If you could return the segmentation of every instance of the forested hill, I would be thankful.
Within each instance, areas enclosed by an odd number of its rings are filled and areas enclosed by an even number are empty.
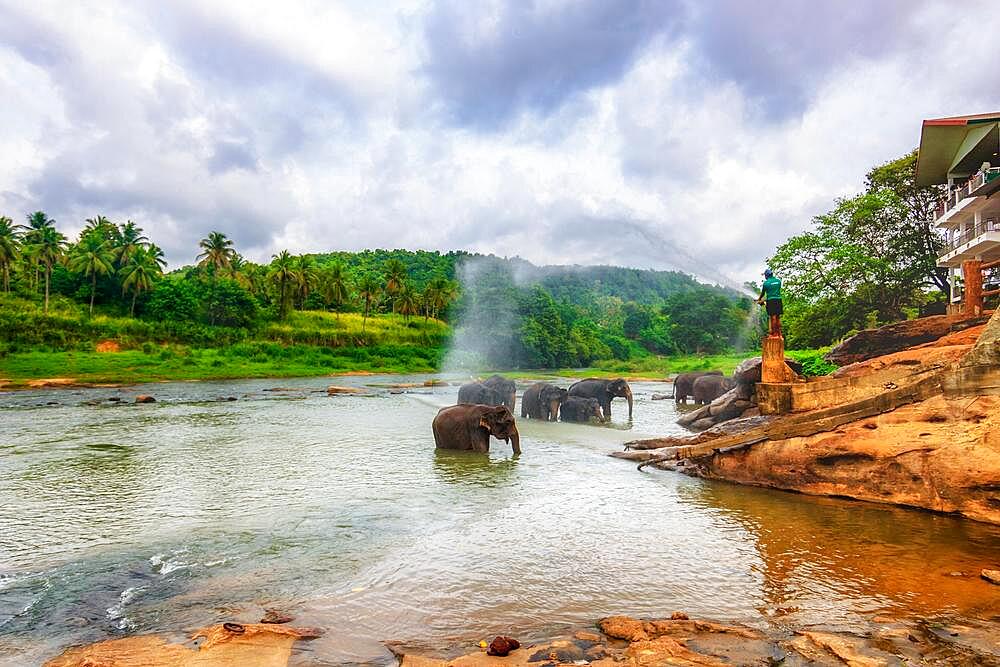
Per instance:
[[[664,301],[674,294],[707,288],[689,275],[678,271],[663,271],[600,265],[548,265],[538,266],[519,258],[508,258],[457,251],[442,253],[434,251],[387,250],[377,249],[358,252],[335,252],[312,255],[320,266],[339,262],[356,275],[382,273],[387,262],[397,260],[404,264],[411,279],[420,286],[438,277],[462,281],[483,269],[509,275],[511,282],[519,285],[538,284],[558,300],[567,301],[581,305],[596,296],[613,297],[626,301],[650,304]],[[739,294],[727,288],[707,287],[732,298],[739,298]],[[461,275],[463,266],[471,272],[468,276]]]
[[[518,258],[511,259],[460,252],[441,253],[424,251],[374,250],[355,253],[340,252],[313,256],[318,266],[341,265],[360,282],[367,276],[383,276],[394,263],[401,263],[418,290],[444,277],[456,286],[454,301],[439,313],[455,326],[455,347],[471,366],[484,363],[496,367],[557,367],[584,366],[603,359],[631,359],[649,354],[716,353],[746,342],[748,331],[744,323],[751,306],[749,300],[732,290],[703,284],[684,273],[605,266],[537,266]]]

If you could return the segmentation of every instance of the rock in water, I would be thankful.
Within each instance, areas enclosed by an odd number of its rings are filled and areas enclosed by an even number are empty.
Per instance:
[[[152,396],[148,395],[138,395],[135,399],[135,403],[140,404],[155,403],[156,399]]]
[[[267,624],[285,624],[293,621],[294,617],[274,609],[266,609],[263,617],[261,618],[260,623]]]
[[[511,652],[520,648],[520,643],[516,639],[505,636],[496,636],[487,649],[487,655],[505,657]]]
[[[1000,570],[995,570],[983,569],[981,573],[981,578],[991,583],[996,585],[1000,585]]]

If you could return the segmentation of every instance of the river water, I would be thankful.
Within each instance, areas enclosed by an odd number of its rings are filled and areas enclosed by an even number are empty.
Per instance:
[[[528,639],[614,613],[661,616],[680,609],[694,616],[760,625],[849,629],[876,616],[989,618],[1000,614],[998,590],[976,577],[981,568],[1000,566],[1000,529],[922,512],[715,483],[659,471],[637,472],[634,464],[606,457],[627,439],[676,432],[674,402],[650,400],[664,385],[635,383],[635,421],[628,425],[624,400],[615,401],[612,427],[519,421],[524,455],[514,460],[507,445],[494,441],[490,455],[435,451],[429,425],[438,407],[455,402],[456,388],[413,389],[401,394],[378,388],[375,396],[325,395],[330,378],[158,384],[132,388],[17,392],[0,398],[0,664],[38,665],[68,645],[145,632],[179,633],[224,620],[254,621],[270,606],[292,614],[297,625],[325,627],[324,637],[296,645],[293,666],[393,661],[381,642],[390,639],[427,647],[465,646],[501,632]],[[335,382],[359,386],[424,380],[420,378],[350,377]],[[155,395],[156,404],[129,404],[139,392]]]

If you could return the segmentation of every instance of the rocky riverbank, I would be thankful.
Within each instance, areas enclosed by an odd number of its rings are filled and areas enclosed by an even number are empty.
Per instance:
[[[823,626],[792,628],[766,623],[754,627],[690,619],[685,613],[675,612],[668,618],[649,621],[620,615],[602,619],[593,627],[572,630],[524,645],[507,637],[467,645],[440,653],[433,650],[410,648],[406,643],[392,642],[385,644],[404,667],[554,667],[558,665],[592,665],[596,667],[680,665],[715,666],[738,665],[850,665],[860,667],[877,667],[900,664],[975,665],[1000,665],[1000,645],[994,640],[1000,628],[996,623],[942,619],[909,621],[875,617],[867,626],[850,632]],[[289,665],[295,642],[321,635],[323,630],[276,625],[227,623],[198,630],[186,641],[171,641],[159,635],[146,635],[106,641],[70,649],[45,663],[45,667],[238,667],[284,667]]]
[[[818,408],[786,414],[727,421],[694,436],[632,442],[614,456],[702,477],[818,495],[837,496],[959,514],[978,521],[1000,523],[1000,316],[997,312],[990,321],[954,322],[940,317],[931,324],[917,320],[909,329],[900,323],[882,332],[866,332],[864,347],[851,342],[849,353],[858,361],[839,370],[830,379],[784,388],[799,395],[801,403],[816,402]],[[921,344],[901,350],[899,341],[921,340]],[[877,340],[888,353],[873,357]],[[929,330],[941,334],[936,340],[926,341]]]

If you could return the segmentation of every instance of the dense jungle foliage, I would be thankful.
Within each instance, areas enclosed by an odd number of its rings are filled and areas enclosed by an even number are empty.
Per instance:
[[[71,243],[43,211],[30,214],[22,226],[0,217],[0,270],[4,295],[0,300],[0,354],[22,351],[85,351],[101,340],[114,340],[125,350],[158,344],[211,348],[258,342],[340,349],[381,348],[374,367],[430,371],[439,367],[453,327],[469,362],[499,368],[545,368],[586,366],[602,360],[631,360],[655,354],[716,354],[750,341],[757,331],[749,300],[725,289],[704,286],[685,274],[609,267],[537,267],[525,261],[457,252],[374,250],[294,256],[283,250],[268,265],[245,261],[225,235],[214,231],[200,241],[198,263],[165,274],[163,253],[131,220],[118,225],[101,216],[89,219],[76,240]],[[322,359],[327,367],[358,367],[353,358]],[[407,359],[396,368],[391,359]]]

